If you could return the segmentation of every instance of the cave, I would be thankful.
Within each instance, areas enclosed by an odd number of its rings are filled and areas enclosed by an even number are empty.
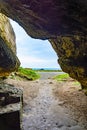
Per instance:
[[[76,1],[72,0],[43,0],[45,1],[37,0],[12,0],[14,1],[8,0],[0,0],[0,30],[0,77],[7,76],[18,68],[20,64],[20,62],[16,55],[16,51],[15,38],[14,32],[11,26],[7,17],[8,17],[19,23],[26,31],[32,38],[45,40],[49,40],[52,46],[56,52],[59,58],[58,61],[63,71],[67,73],[73,78],[80,82],[82,86],[82,89],[87,89],[87,13],[86,15],[87,9],[87,1],[77,0]],[[4,99],[3,98],[1,93],[0,100]],[[6,28],[10,27],[10,29]],[[22,101],[20,100],[21,101],[16,101],[18,102]]]
[[[38,39],[45,39],[49,40],[57,54],[59,58],[59,60],[58,61],[63,71],[69,73],[69,75],[73,78],[74,78],[80,82],[82,86],[82,88],[86,88],[87,86],[87,76],[86,62],[87,56],[86,52],[87,44],[87,18],[86,14],[87,8],[87,3],[86,1],[76,0],[77,1],[71,0],[61,0],[63,1],[57,0],[59,1],[53,0],[43,1],[39,0],[35,0],[31,1],[32,0],[23,1],[25,0],[20,1],[20,0],[13,1],[9,0],[4,1],[0,0],[0,12],[4,14],[8,17],[19,23],[26,31],[31,37]],[[1,71],[3,70],[6,74],[13,71],[14,70],[18,68],[16,67],[20,64],[16,57],[10,54],[12,57],[10,58],[9,67],[7,67],[7,63],[4,61],[6,65],[3,66],[1,65],[3,69]],[[6,69],[4,71],[4,68],[8,68]],[[13,61],[13,57],[15,57],[14,59]],[[8,72],[5,71],[9,70],[8,71]],[[1,73],[3,76],[2,72]]]

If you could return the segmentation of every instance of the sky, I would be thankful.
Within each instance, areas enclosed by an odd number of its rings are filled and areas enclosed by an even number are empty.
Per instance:
[[[21,26],[18,26],[20,25],[12,20],[10,20],[11,23],[13,28],[16,35],[16,41],[17,51],[17,55],[21,63],[21,66],[25,68],[56,68],[60,69],[59,65],[57,61],[58,58],[50,43],[46,40],[42,40],[34,39],[27,35],[27,34]]]

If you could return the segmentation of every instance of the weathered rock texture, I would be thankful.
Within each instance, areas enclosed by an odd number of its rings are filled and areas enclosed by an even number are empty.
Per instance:
[[[21,90],[10,85],[5,84],[1,83],[0,84],[0,129],[3,130],[20,130],[21,128],[21,121],[22,105],[22,99],[23,95]]]
[[[62,37],[57,37],[57,38],[53,40],[54,39],[50,40],[50,41],[54,49],[57,53],[59,57],[58,61],[63,71],[67,72],[65,73],[69,73],[69,74],[72,78],[76,79],[81,83],[83,88],[87,87],[87,37],[83,36],[78,36],[74,35],[76,36],[67,37],[61,36]]]
[[[8,73],[10,73],[15,70],[16,70],[20,63],[19,62],[18,58],[16,56],[16,49],[15,36],[14,32],[7,17],[4,15],[0,13],[0,76],[6,76],[10,74]]]
[[[44,39],[55,37],[59,35],[67,36],[75,34],[81,35],[85,34],[86,36],[87,32],[87,14],[86,16],[87,10],[87,1],[85,0],[84,1],[80,0],[0,0],[0,11],[5,14],[9,17],[16,21],[26,30],[28,34],[35,38],[39,38]]]
[[[0,0],[0,12],[1,12],[16,21],[26,30],[29,35],[35,38],[46,39],[52,39],[50,40],[54,48],[56,48],[56,51],[59,56],[59,62],[61,66],[62,69],[66,72],[70,74],[70,76],[80,81],[83,87],[87,87],[87,68],[86,70],[87,64],[87,60],[86,62],[87,57],[86,53],[87,43],[87,0],[42,0]]]

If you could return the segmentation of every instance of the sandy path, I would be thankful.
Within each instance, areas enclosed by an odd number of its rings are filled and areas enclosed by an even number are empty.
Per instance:
[[[46,80],[52,78],[57,75],[65,73],[63,72],[38,72],[40,75],[40,80]]]
[[[48,80],[44,80],[44,81],[39,82],[39,88],[40,86],[39,91],[37,97],[32,100],[30,100],[28,104],[24,107],[24,113],[23,124],[24,130],[83,130],[85,129],[78,125],[78,122],[74,121],[76,120],[71,119],[70,115],[69,115],[67,110],[62,107],[64,106],[60,106],[64,103],[61,100],[61,103],[57,97],[56,99],[54,95],[53,94],[53,89],[55,85],[54,85],[53,81]]]
[[[77,90],[80,88],[70,82],[65,82],[63,83],[59,82],[59,83],[53,80],[49,79],[46,80],[28,81],[20,81],[8,80],[7,82],[11,84],[13,84],[17,87],[22,87],[24,91],[24,103],[23,122],[23,126],[24,130],[87,130],[87,97],[81,92]],[[82,99],[83,97],[83,101]]]

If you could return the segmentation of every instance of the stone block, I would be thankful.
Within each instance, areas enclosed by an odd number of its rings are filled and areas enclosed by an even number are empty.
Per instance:
[[[14,86],[2,83],[0,85],[0,130],[21,130],[21,126],[22,112],[22,96],[23,98],[22,90],[19,89],[14,87]]]

